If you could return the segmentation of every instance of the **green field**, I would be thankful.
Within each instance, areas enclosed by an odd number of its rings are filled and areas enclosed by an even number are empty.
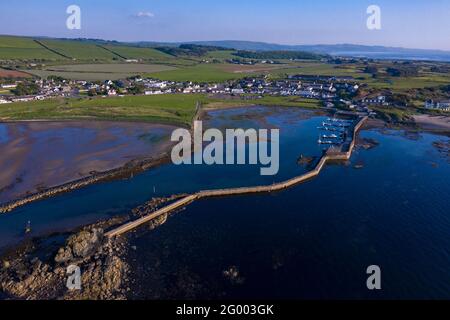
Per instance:
[[[78,41],[60,40],[39,40],[42,44],[58,53],[71,59],[82,60],[104,60],[109,61],[114,59],[118,59],[119,57],[112,53],[92,43]]]
[[[450,75],[446,77],[445,76],[434,74],[436,75],[423,75],[416,77],[390,77],[375,79],[370,79],[366,82],[371,86],[369,87],[384,89],[391,89],[400,92],[403,90],[411,89],[415,89],[429,87],[435,87],[450,84]]]
[[[227,60],[239,58],[235,56],[232,54],[236,51],[232,50],[218,50],[216,51],[212,51],[207,53],[205,57],[209,59]]]
[[[156,96],[131,96],[111,98],[77,99],[55,99],[42,101],[24,102],[0,105],[0,121],[48,119],[57,120],[93,119],[145,121],[167,123],[190,124],[196,109],[196,102],[206,102],[204,95],[160,95]]]
[[[55,60],[59,60],[62,58],[56,54],[51,52],[35,42],[32,38],[17,37],[9,36],[0,36],[0,59],[4,59],[6,60],[11,59],[18,60],[22,59],[27,60],[42,59]]]
[[[205,108],[217,109],[231,107],[236,107],[254,105],[274,106],[289,107],[296,107],[312,109],[316,109],[321,107],[320,101],[312,99],[308,99],[296,97],[266,96],[258,99],[244,100],[232,100],[214,99],[212,98],[208,99]]]
[[[206,108],[217,108],[256,105],[285,106],[293,107],[316,108],[320,107],[320,101],[288,97],[266,97],[259,99],[245,101],[241,100],[225,100],[208,98],[204,95],[179,95],[131,96],[109,98],[75,99],[56,99],[40,101],[13,103],[0,105],[0,121],[29,120],[72,120],[89,119],[133,121],[143,121],[189,125],[196,110],[197,102],[201,102]]]
[[[152,74],[151,76],[162,80],[181,81],[206,82],[204,83],[219,82],[223,82],[229,80],[237,79],[241,78],[245,76],[245,74],[237,74],[225,71],[221,69],[221,65],[215,64],[201,64],[194,66],[176,70],[172,71],[161,72]]]
[[[276,72],[278,68],[287,68],[283,65],[278,66],[268,65],[242,66],[231,64],[220,64],[210,63],[208,64],[200,64],[190,67],[180,68],[176,70],[151,74],[151,76],[164,80],[192,82],[216,83],[239,79],[249,76],[255,76],[259,74],[264,74]]]
[[[282,69],[272,72],[275,77],[280,76],[296,74],[308,75],[331,76],[351,76],[355,78],[363,77],[367,79],[368,75],[363,73],[358,66],[352,65],[336,65],[319,62],[297,62],[292,64],[290,68]]]
[[[149,64],[121,63],[113,64],[88,64],[60,65],[50,66],[41,70],[31,69],[23,70],[40,77],[45,78],[51,75],[62,77],[66,79],[77,80],[85,80],[89,81],[102,80],[117,80],[141,74],[150,74],[152,73],[176,69],[175,67],[159,64]]]
[[[145,48],[121,46],[109,45],[103,45],[103,47],[127,59],[138,59],[158,61],[164,61],[168,62],[176,59],[174,57],[154,49],[150,48]]]

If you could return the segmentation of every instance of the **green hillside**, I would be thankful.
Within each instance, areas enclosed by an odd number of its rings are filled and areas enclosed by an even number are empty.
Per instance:
[[[55,60],[59,60],[62,58],[54,53],[46,49],[37,43],[31,38],[20,37],[6,36],[0,36],[0,59],[9,60],[31,60],[38,59]]]
[[[106,60],[119,59],[119,57],[111,52],[106,50],[99,46],[93,43],[80,41],[56,40],[40,40],[38,41],[48,48],[66,57],[71,59],[84,60]]]
[[[168,60],[174,60],[173,57],[162,52],[151,48],[145,48],[126,46],[107,45],[103,45],[104,48],[111,51],[124,58],[129,59],[136,59],[153,60],[157,61]]]
[[[126,45],[105,43],[101,41],[85,40],[66,40],[48,39],[27,37],[5,36],[0,36],[0,60],[34,60],[67,61],[75,60],[86,61],[108,61],[130,59],[135,59],[144,60],[162,63],[189,64],[181,59],[175,59],[174,57],[152,48],[130,46]]]

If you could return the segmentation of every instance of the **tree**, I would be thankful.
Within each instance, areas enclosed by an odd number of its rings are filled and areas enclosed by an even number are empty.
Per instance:
[[[27,84],[25,83],[19,83],[17,86],[12,92],[17,96],[31,95],[39,93],[39,88],[36,84],[32,83]]]
[[[128,88],[128,92],[135,95],[138,94],[142,94],[144,91],[144,86],[141,84],[137,84],[132,87]]]
[[[378,73],[378,69],[377,66],[372,65],[368,65],[364,70],[365,73],[368,73],[374,75]]]

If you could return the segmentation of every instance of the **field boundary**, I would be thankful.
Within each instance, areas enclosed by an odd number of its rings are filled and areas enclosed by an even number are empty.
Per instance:
[[[73,60],[73,57],[70,57],[63,54],[49,47],[38,40],[34,39],[33,41],[47,50],[53,53],[70,60]]]
[[[121,55],[112,50],[105,47],[99,44],[97,44],[97,48],[98,47],[111,53],[121,58],[122,59],[127,60],[128,58]]]

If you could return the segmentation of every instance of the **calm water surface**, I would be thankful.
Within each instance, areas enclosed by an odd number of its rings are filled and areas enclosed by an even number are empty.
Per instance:
[[[448,195],[450,188],[450,167],[447,159],[443,158],[431,145],[438,137],[422,133],[417,141],[406,138],[399,133],[387,135],[374,131],[363,131],[362,136],[380,141],[379,147],[367,151],[357,150],[349,166],[327,166],[319,178],[281,193],[205,200],[192,204],[184,211],[170,218],[165,225],[151,232],[140,231],[129,237],[136,250],[129,253],[136,279],[132,297],[165,298],[392,298],[450,298],[450,203]],[[366,289],[366,267],[376,264],[382,269],[382,291],[371,292]],[[232,281],[222,274],[232,266],[239,270],[239,280]],[[358,170],[352,166],[356,163],[364,163],[364,169]]]

